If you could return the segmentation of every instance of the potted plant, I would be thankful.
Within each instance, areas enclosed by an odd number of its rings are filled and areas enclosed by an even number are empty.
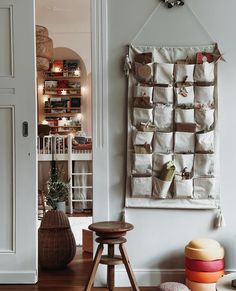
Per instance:
[[[49,205],[55,210],[60,210],[64,212],[65,212],[65,205],[68,197],[69,191],[69,181],[65,182],[62,176],[62,171],[61,171],[57,168],[56,168],[51,171],[50,179],[47,182],[47,196],[46,194],[47,204]]]

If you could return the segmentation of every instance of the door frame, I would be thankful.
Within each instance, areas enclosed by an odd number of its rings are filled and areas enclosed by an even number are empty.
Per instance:
[[[91,38],[92,80],[92,116],[93,150],[93,220],[94,222],[98,221],[109,220],[109,137],[108,126],[109,122],[108,109],[108,49],[108,41],[107,34],[108,30],[107,21],[107,0],[90,0],[91,6]]]

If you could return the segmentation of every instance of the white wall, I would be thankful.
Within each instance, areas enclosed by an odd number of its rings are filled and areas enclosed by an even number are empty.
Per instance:
[[[236,40],[233,30],[236,25],[235,13],[236,9],[236,2],[232,0],[225,1],[205,0],[186,0],[213,38],[218,43],[221,50],[225,55],[227,63],[220,63],[219,70],[219,109],[220,143],[221,183],[222,204],[227,225],[225,228],[216,230],[212,228],[215,211],[189,210],[134,209],[126,209],[126,220],[134,224],[135,229],[128,234],[127,250],[132,264],[141,285],[153,285],[162,279],[158,277],[158,270],[176,271],[184,268],[184,247],[192,239],[202,237],[215,238],[225,247],[226,255],[226,269],[236,270],[236,199],[235,174],[236,156],[235,152],[236,138],[234,133],[236,100],[235,96],[236,72],[235,68],[236,64]],[[126,111],[127,107],[126,98],[126,79],[123,73],[123,61],[126,50],[125,45],[129,44],[159,2],[155,0],[108,0],[108,45],[109,61],[108,65],[109,107],[109,169],[110,175],[109,204],[110,219],[118,219],[123,206],[124,200],[126,157]],[[186,5],[182,8],[174,8],[170,10],[162,8],[154,15],[137,40],[135,44],[172,45],[192,45],[213,43]],[[170,278],[174,278],[174,272]]]

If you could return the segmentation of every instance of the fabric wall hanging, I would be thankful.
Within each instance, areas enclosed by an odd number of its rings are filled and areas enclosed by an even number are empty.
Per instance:
[[[125,206],[130,207],[210,209],[219,207],[220,194],[219,189],[218,124],[217,63],[221,56],[216,44],[211,45],[188,47],[162,47],[129,45],[129,53],[126,58],[126,66],[128,78],[128,119],[127,142],[127,174]]]

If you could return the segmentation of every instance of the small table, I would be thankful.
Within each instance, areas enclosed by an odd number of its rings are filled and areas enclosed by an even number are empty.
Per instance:
[[[236,279],[236,273],[231,273],[229,274],[224,276],[219,279],[216,284],[216,290],[219,291],[228,291],[233,290],[231,291],[236,291],[236,288],[232,287],[231,284],[232,280]]]
[[[105,221],[91,224],[88,228],[93,231],[95,231],[97,236],[96,240],[99,244],[95,255],[91,272],[87,283],[84,291],[90,291],[93,285],[97,269],[99,264],[103,264],[107,265],[107,287],[110,291],[114,289],[114,277],[115,265],[124,263],[133,291],[139,291],[139,288],[135,279],[124,245],[126,238],[124,238],[126,232],[131,230],[134,228],[132,224],[124,222],[118,221]],[[119,245],[119,248],[121,256],[115,255],[114,250],[115,245]],[[104,247],[104,243],[108,245],[108,255],[102,255]]]

